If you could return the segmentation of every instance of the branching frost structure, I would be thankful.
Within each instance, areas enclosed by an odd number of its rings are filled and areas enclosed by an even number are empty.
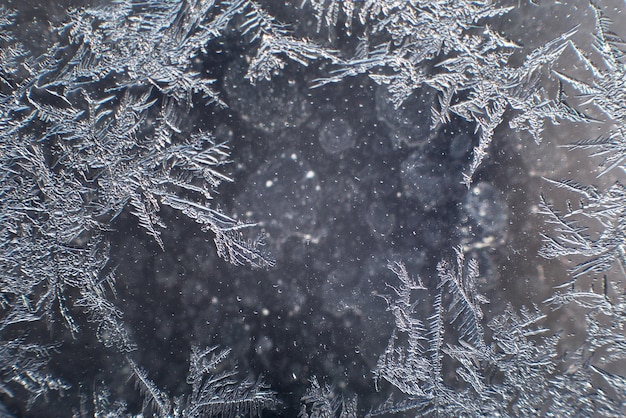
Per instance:
[[[261,236],[250,236],[252,226],[222,212],[215,202],[220,184],[233,181],[228,172],[230,146],[210,132],[189,126],[183,117],[201,106],[225,107],[218,81],[202,63],[212,58],[210,45],[234,33],[247,45],[246,79],[253,84],[268,81],[292,62],[305,67],[320,59],[333,70],[314,82],[318,86],[339,82],[350,76],[366,75],[389,92],[396,109],[411,95],[429,90],[439,95],[432,111],[431,131],[457,117],[473,123],[479,138],[462,181],[469,186],[487,155],[497,130],[505,122],[541,142],[546,121],[591,122],[591,117],[567,103],[565,91],[573,87],[584,104],[594,105],[611,125],[606,135],[573,143],[570,148],[586,149],[603,158],[602,175],[626,167],[626,99],[624,42],[610,29],[611,24],[598,5],[590,5],[595,17],[595,50],[603,64],[571,41],[575,28],[524,54],[515,66],[511,59],[525,50],[489,25],[512,9],[491,1],[307,0],[322,33],[340,30],[360,40],[354,52],[328,48],[294,35],[255,0],[214,1],[210,0],[153,1],[121,0],[96,8],[69,11],[69,21],[55,30],[57,42],[35,57],[11,33],[16,13],[0,7],[0,394],[8,398],[23,397],[28,405],[70,386],[47,372],[48,360],[60,346],[33,341],[27,330],[60,321],[73,336],[81,331],[79,314],[94,325],[99,341],[122,352],[145,403],[141,411],[158,416],[256,416],[277,406],[276,396],[259,380],[240,380],[221,364],[230,350],[192,348],[186,394],[174,397],[159,388],[132,358],[135,343],[116,304],[116,271],[110,260],[112,224],[123,213],[129,213],[163,251],[169,246],[162,234],[167,225],[160,215],[164,207],[185,216],[213,237],[218,255],[232,264],[266,268],[274,265]],[[544,198],[540,207],[555,231],[546,234],[542,255],[548,258],[576,257],[572,280],[546,301],[557,310],[576,305],[585,311],[587,339],[576,351],[562,354],[557,350],[559,336],[541,326],[547,315],[540,310],[507,306],[487,322],[482,308],[489,300],[480,293],[478,264],[457,248],[455,262],[440,261],[435,284],[413,279],[403,263],[389,264],[399,281],[385,298],[395,324],[394,332],[373,373],[378,387],[389,386],[396,392],[368,414],[372,416],[401,412],[441,416],[618,416],[626,410],[626,379],[612,368],[626,359],[624,282],[604,277],[602,290],[585,288],[579,279],[586,275],[624,274],[626,263],[626,189],[619,181],[605,190],[568,180],[548,181],[577,195],[579,203],[562,212]],[[357,398],[342,398],[314,378],[302,399],[301,417],[356,417]],[[107,387],[93,392],[93,411],[96,416],[128,416],[126,403],[111,400]],[[584,82],[552,67],[569,47],[593,77]],[[545,90],[542,80],[553,75],[563,83],[555,93]]]
[[[432,129],[441,124],[450,122],[451,113],[473,123],[479,135],[479,142],[474,148],[472,161],[463,176],[463,182],[469,187],[477,170],[486,156],[496,130],[505,120],[505,113],[511,111],[510,126],[519,131],[528,131],[536,142],[541,142],[545,121],[588,121],[588,117],[567,104],[559,92],[552,97],[540,84],[541,76],[548,73],[567,45],[576,28],[527,53],[521,65],[513,66],[510,59],[521,47],[490,27],[489,21],[510,11],[512,7],[500,7],[493,0],[467,1],[363,1],[310,0],[319,22],[333,28],[342,15],[349,32],[357,21],[363,28],[356,54],[341,61],[332,75],[317,81],[321,85],[340,81],[347,77],[366,74],[378,84],[386,86],[391,94],[393,103],[397,108],[412,94],[421,89],[433,89],[439,92],[438,103],[432,110]]]

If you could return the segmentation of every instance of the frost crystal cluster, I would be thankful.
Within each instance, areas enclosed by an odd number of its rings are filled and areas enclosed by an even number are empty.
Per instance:
[[[0,416],[310,417],[407,416],[626,416],[626,39],[614,1],[529,2],[484,0],[306,0],[301,3],[266,0],[122,0],[95,2],[68,0],[62,5],[2,3],[0,14]],[[541,168],[544,148],[570,168],[575,155],[585,155],[568,179]]]

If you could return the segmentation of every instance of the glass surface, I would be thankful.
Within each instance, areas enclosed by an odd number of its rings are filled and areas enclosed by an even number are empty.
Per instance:
[[[0,18],[0,416],[261,416],[265,417],[448,416],[618,416],[626,413],[625,269],[626,258],[625,107],[624,3],[489,1],[218,1],[4,2]]]

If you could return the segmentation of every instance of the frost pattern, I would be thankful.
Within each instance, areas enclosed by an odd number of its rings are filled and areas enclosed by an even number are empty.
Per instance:
[[[572,270],[576,277],[589,273],[604,273],[616,264],[620,266],[622,274],[626,271],[626,223],[625,219],[626,201],[626,190],[623,184],[618,181],[606,190],[601,190],[593,186],[580,184],[573,180],[549,181],[576,194],[580,203],[576,208],[569,204],[567,213],[561,213],[555,209],[551,203],[542,200],[543,211],[548,217],[548,222],[554,224],[556,235],[547,235],[543,253],[548,258],[579,256],[585,259]],[[600,156],[604,158],[601,175],[615,169],[625,170],[626,150],[626,109],[623,102],[626,97],[626,88],[623,82],[626,72],[626,56],[621,48],[624,43],[617,35],[610,30],[610,20],[605,17],[599,7],[591,3],[595,18],[595,39],[594,48],[601,55],[605,68],[601,68],[593,63],[576,45],[572,45],[578,56],[593,77],[591,83],[579,81],[561,73],[556,73],[580,93],[580,97],[587,103],[592,103],[607,117],[612,129],[606,135],[577,142],[570,148],[591,150],[593,156]],[[594,236],[590,231],[600,231]]]
[[[262,411],[275,409],[278,403],[274,393],[266,388],[262,380],[252,381],[245,379],[241,381],[236,379],[237,371],[233,369],[224,370],[223,363],[230,353],[229,349],[219,351],[216,346],[203,349],[193,346],[191,352],[187,382],[191,392],[181,396],[172,397],[161,389],[148,377],[148,373],[128,357],[127,361],[138,390],[143,394],[144,402],[141,413],[155,417],[239,417],[243,416],[260,417]],[[80,413],[81,418],[87,416],[118,418],[137,416],[128,413],[126,402],[119,400],[113,402],[110,400],[111,394],[107,387],[103,387],[93,394],[93,410],[84,406]]]
[[[70,12],[70,21],[59,29],[60,36],[68,42],[67,46],[54,45],[41,57],[30,57],[7,29],[3,33],[2,95],[0,99],[0,161],[2,176],[0,279],[4,311],[1,328],[46,317],[53,319],[53,309],[57,310],[72,333],[79,331],[70,311],[80,307],[98,327],[98,336],[107,345],[126,351],[134,349],[121,321],[121,312],[113,305],[115,276],[110,270],[106,234],[110,223],[125,210],[134,215],[143,229],[164,249],[161,231],[165,226],[159,215],[162,206],[169,206],[198,223],[204,231],[213,233],[218,254],[231,263],[265,267],[274,265],[271,256],[264,251],[262,238],[247,238],[251,224],[242,223],[219,211],[211,202],[220,183],[233,180],[224,172],[229,156],[228,146],[205,131],[191,132],[181,126],[181,114],[198,103],[224,105],[212,87],[214,81],[193,68],[193,60],[202,57],[207,43],[219,36],[236,15],[244,14],[247,19],[242,37],[274,29],[274,22],[258,23],[264,11],[252,1],[217,4],[207,1],[146,3],[132,1],[115,3],[100,8]],[[68,289],[77,289],[81,296],[70,307],[65,300]],[[1,24],[10,27],[14,14],[2,8]],[[261,51],[259,56],[267,58],[276,51]]]
[[[377,83],[387,87],[396,110],[411,95],[427,86],[439,92],[438,106],[432,109],[432,129],[451,121],[451,113],[473,123],[479,135],[479,143],[474,148],[472,161],[463,176],[463,183],[469,187],[477,170],[488,153],[496,128],[504,122],[504,113],[511,110],[514,116],[510,120],[510,126],[519,131],[528,131],[537,142],[541,141],[545,120],[587,121],[588,117],[568,105],[558,93],[553,99],[540,84],[541,75],[547,73],[566,47],[575,29],[527,53],[521,65],[511,65],[511,57],[521,47],[489,27],[489,19],[507,14],[513,7],[500,7],[492,0],[451,2],[442,0],[424,2],[388,1],[362,1],[310,0],[319,22],[330,27],[336,26],[341,12],[348,32],[352,32],[354,20],[363,27],[359,29],[360,43],[352,57],[340,60],[331,76],[318,80],[318,85],[339,82],[347,77],[366,74]]]
[[[124,211],[134,215],[142,228],[164,250],[167,245],[160,236],[165,224],[158,214],[165,205],[198,223],[202,230],[213,234],[218,254],[229,262],[263,268],[272,267],[274,260],[264,249],[263,237],[249,237],[253,224],[242,223],[222,212],[212,202],[221,183],[232,181],[226,170],[230,152],[228,146],[209,132],[190,129],[182,124],[182,116],[198,105],[226,106],[213,87],[215,81],[197,68],[197,63],[207,57],[206,45],[232,27],[258,47],[258,58],[250,65],[249,79],[268,78],[274,69],[282,67],[282,54],[304,64],[316,46],[292,39],[255,2],[171,1],[144,2],[134,0],[114,2],[99,8],[70,11],[68,22],[55,30],[62,44],[55,44],[39,57],[31,56],[11,32],[16,13],[0,8],[2,54],[0,72],[0,219],[0,334],[5,351],[1,363],[7,367],[6,378],[28,390],[32,399],[64,385],[37,371],[44,365],[46,347],[7,337],[16,329],[44,319],[49,324],[60,318],[74,336],[80,330],[75,317],[80,310],[96,325],[97,335],[104,345],[127,353],[135,348],[115,304],[115,272],[109,262],[109,225]],[[40,360],[26,361],[29,352],[40,352]],[[3,385],[2,392],[11,396],[12,389]],[[232,391],[232,400],[246,391]],[[225,381],[219,390],[230,391]],[[246,411],[257,411],[252,402]]]
[[[110,265],[108,236],[113,220],[127,211],[163,251],[168,247],[161,234],[166,225],[159,215],[164,206],[182,214],[213,235],[218,255],[231,263],[271,268],[274,260],[263,249],[263,237],[249,237],[251,226],[221,212],[213,203],[220,183],[233,181],[227,173],[229,146],[209,132],[185,126],[182,116],[198,105],[226,106],[215,86],[217,81],[199,65],[209,54],[208,45],[234,30],[253,50],[245,76],[252,84],[269,80],[291,61],[306,66],[320,59],[331,63],[332,73],[315,81],[320,86],[364,74],[388,89],[395,108],[423,88],[439,91],[438,105],[432,109],[432,130],[457,116],[473,123],[480,137],[463,180],[468,187],[484,159],[498,127],[505,122],[541,142],[545,121],[591,122],[591,118],[567,103],[564,86],[550,93],[541,86],[541,77],[553,74],[606,116],[614,126],[606,136],[575,142],[571,148],[587,149],[604,158],[602,174],[624,167],[626,122],[623,41],[609,29],[611,24],[598,6],[590,4],[596,18],[595,45],[605,68],[595,65],[589,55],[571,41],[575,28],[525,55],[517,67],[510,60],[521,48],[490,27],[488,22],[511,11],[491,1],[363,1],[309,0],[321,32],[336,30],[342,20],[347,34],[359,38],[355,52],[333,50],[294,36],[255,0],[120,1],[99,8],[70,11],[68,23],[56,29],[60,42],[36,58],[10,33],[16,13],[0,7],[0,348],[0,393],[7,397],[24,396],[29,404],[69,386],[46,372],[47,359],[57,346],[32,342],[23,329],[42,320],[48,324],[59,319],[73,335],[81,331],[75,318],[81,310],[95,326],[99,341],[126,354],[136,348],[115,303],[115,269]],[[553,309],[576,305],[586,311],[587,340],[579,349],[561,356],[556,349],[559,339],[541,326],[546,314],[539,309],[509,307],[485,324],[482,305],[489,302],[477,287],[478,265],[457,249],[455,262],[440,261],[435,285],[412,278],[402,262],[389,265],[400,281],[385,298],[395,321],[395,330],[374,372],[377,385],[390,384],[396,392],[369,416],[407,411],[422,415],[467,416],[560,416],[619,415],[626,407],[626,378],[611,371],[615,363],[626,359],[624,278],[587,289],[579,279],[585,275],[609,274],[616,264],[623,273],[626,260],[625,189],[619,182],[604,191],[569,180],[549,181],[580,196],[580,205],[562,213],[544,198],[541,209],[555,227],[555,235],[546,234],[543,255],[549,258],[580,257],[584,260],[571,270],[575,278],[546,301]],[[277,405],[275,395],[260,381],[237,381],[234,370],[222,371],[220,364],[230,351],[192,348],[187,394],[176,398],[161,390],[127,354],[131,372],[145,400],[143,412],[159,416],[254,416]],[[314,379],[302,399],[301,417],[357,416],[356,399],[343,399]],[[587,83],[550,68],[570,46],[594,78]],[[124,401],[109,402],[110,392],[105,387],[93,395],[95,416],[127,416]],[[416,295],[432,292],[426,313]],[[601,232],[589,235],[586,223],[592,221]]]
[[[592,343],[571,355],[563,358],[557,351],[558,335],[552,335],[540,325],[546,315],[537,308],[516,310],[511,305],[487,323],[490,337],[486,339],[482,324],[483,312],[481,306],[488,301],[477,292],[475,284],[480,272],[474,259],[466,262],[461,250],[457,249],[456,265],[440,261],[435,297],[431,298],[432,312],[424,322],[417,310],[425,302],[416,296],[416,291],[422,293],[428,290],[419,279],[412,279],[401,262],[389,265],[401,283],[390,287],[394,294],[385,298],[395,319],[395,329],[385,353],[380,357],[375,373],[377,381],[386,380],[400,393],[399,397],[392,394],[385,403],[370,412],[370,416],[409,411],[420,416],[531,416],[543,414],[577,416],[594,415],[613,416],[624,408],[623,377],[609,373],[595,365],[591,365],[586,350],[609,350],[608,362],[624,358],[624,337],[617,331],[623,329],[623,294],[613,304],[599,297],[587,298],[583,293],[571,292],[552,298],[550,302],[558,306],[573,301],[593,310],[588,319]],[[597,316],[601,309],[615,316],[611,328],[600,326]],[[596,387],[591,383],[596,376],[604,377],[612,391]],[[445,370],[444,364],[454,365],[455,377]]]
[[[187,382],[191,387],[191,391],[188,395],[172,399],[155,385],[148,377],[147,373],[130,359],[129,363],[138,388],[143,393],[145,401],[144,409],[151,409],[160,417],[197,417],[218,416],[223,417],[256,416],[260,417],[262,410],[276,408],[277,402],[274,393],[266,388],[261,380],[254,381],[244,380],[240,382],[234,379],[237,370],[218,371],[221,363],[225,360],[231,350],[216,351],[217,347],[202,349],[193,346],[191,353],[189,371]]]
[[[40,397],[46,398],[50,391],[62,391],[70,388],[67,384],[44,371],[49,359],[50,351],[54,350],[55,346],[43,346],[26,342],[26,338],[17,338],[10,341],[0,341],[0,393],[12,398],[27,399],[27,405],[31,406]],[[0,402],[0,415],[5,417],[2,413],[2,405]]]
[[[626,409],[626,377],[613,372],[626,360],[625,320],[626,238],[626,187],[619,181],[605,189],[569,180],[547,181],[574,194],[579,204],[567,203],[567,211],[558,211],[554,204],[542,198],[542,211],[554,228],[545,234],[542,253],[545,257],[573,259],[576,264],[570,270],[574,278],[558,287],[556,293],[546,301],[556,310],[575,305],[585,313],[586,341],[574,355],[586,368],[572,368],[571,378],[575,380],[575,385],[561,383],[555,397],[563,411],[571,413],[572,400],[580,396],[576,389],[583,388],[586,380],[599,377],[606,385],[588,398],[584,415],[596,414],[605,416],[618,415]],[[626,109],[623,104],[626,91],[623,81],[626,68],[623,40],[610,30],[611,22],[596,4],[590,3],[595,19],[595,41],[593,46],[602,59],[603,67],[593,63],[588,54],[572,43],[572,47],[585,68],[592,74],[591,82],[580,81],[563,73],[555,72],[559,77],[576,90],[585,104],[593,104],[606,118],[610,128],[605,136],[575,142],[569,148],[589,150],[592,156],[603,157],[600,176],[615,170],[625,171],[626,151],[625,147]]]
[[[604,192],[592,186],[584,186],[568,180],[550,182],[575,193],[579,198],[580,203],[578,207],[574,207],[570,204],[567,212],[561,213],[542,197],[541,204],[542,213],[547,216],[547,223],[554,225],[554,231],[557,235],[544,235],[545,244],[542,250],[542,255],[547,258],[557,258],[571,256],[580,257],[584,259],[571,270],[575,277],[591,273],[599,274],[608,271],[616,264],[620,266],[623,272],[626,265],[626,224],[624,220],[626,215],[626,188],[620,183],[615,184]],[[600,231],[597,233],[589,233],[590,228]]]
[[[299,418],[354,418],[358,415],[356,407],[357,401],[356,397],[346,399],[337,395],[333,387],[326,385],[322,387],[315,376],[310,381],[310,386],[301,399],[302,404],[301,409],[299,414]]]
[[[592,78],[592,83],[577,80],[561,72],[555,72],[560,78],[572,86],[587,103],[591,103],[607,117],[613,127],[606,135],[577,142],[572,148],[588,149],[593,151],[593,156],[602,156],[604,160],[602,167],[604,173],[616,168],[624,169],[626,157],[626,108],[624,104],[626,99],[626,87],[623,81],[626,76],[626,54],[623,49],[624,40],[618,37],[610,28],[612,23],[597,5],[590,3],[595,19],[595,41],[593,47],[600,54],[604,68],[594,64],[589,55],[574,44],[572,46],[585,68],[590,71]]]

